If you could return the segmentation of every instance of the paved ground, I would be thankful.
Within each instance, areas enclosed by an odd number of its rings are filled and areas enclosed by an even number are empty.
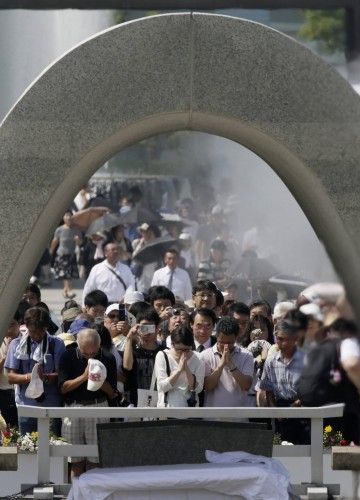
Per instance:
[[[64,298],[62,294],[62,281],[58,282],[54,280],[50,286],[41,286],[41,294],[42,300],[47,304],[53,314],[54,313],[58,318],[60,322],[61,317],[60,312],[64,305],[64,303],[67,299]],[[82,280],[78,280],[73,282],[74,290],[76,296],[73,300],[77,300],[79,304],[81,304],[82,296],[82,292],[84,281]]]

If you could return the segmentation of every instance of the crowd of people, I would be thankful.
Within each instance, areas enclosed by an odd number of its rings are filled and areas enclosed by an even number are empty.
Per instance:
[[[41,290],[35,283],[28,284],[0,347],[0,410],[9,426],[18,426],[22,434],[36,430],[37,419],[18,417],[16,405],[55,406],[142,406],[151,405],[175,407],[195,406],[236,408],[262,406],[281,407],[317,406],[337,402],[345,402],[344,417],[330,422],[350,442],[359,443],[360,346],[358,329],[345,296],[331,297],[324,292],[301,293],[293,300],[275,300],[271,303],[260,296],[245,303],[242,286],[228,276],[233,263],[227,254],[228,244],[213,233],[214,238],[206,248],[210,254],[187,267],[183,246],[171,245],[163,251],[163,265],[155,267],[148,288],[140,287],[141,275],[135,275],[130,266],[136,259],[136,248],[146,246],[146,233],[153,230],[149,224],[141,223],[131,242],[125,234],[125,226],[99,236],[85,282],[82,301],[75,300],[71,280],[77,277],[78,269],[75,248],[82,243],[83,234],[72,228],[71,213],[67,212],[50,246],[56,276],[64,281],[64,306],[61,312],[61,326],[41,300]],[[51,430],[72,444],[96,444],[96,424],[103,420],[67,417],[51,421]],[[309,422],[293,419],[280,419],[263,422],[281,435],[281,439],[297,444],[307,444],[309,440]],[[96,464],[96,457],[72,457],[71,472],[75,477]],[[93,388],[89,388],[90,360],[97,359],[106,370]],[[34,382],[41,380],[41,395],[34,391]]]

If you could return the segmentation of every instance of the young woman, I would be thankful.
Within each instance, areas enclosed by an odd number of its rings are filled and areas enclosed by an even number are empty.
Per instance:
[[[261,315],[255,315],[250,321],[248,326],[247,331],[239,341],[238,339],[238,345],[247,348],[248,346],[254,339],[251,338],[251,333],[255,330],[261,330],[261,337],[257,336],[257,339],[260,338],[272,344],[274,343],[273,328],[271,321],[267,318]]]
[[[50,246],[50,253],[53,257],[55,253],[54,269],[55,273],[55,279],[59,280],[63,280],[63,296],[70,299],[75,297],[75,295],[72,291],[72,279],[78,279],[79,277],[75,251],[76,247],[81,244],[81,232],[72,226],[72,215],[71,211],[66,211],[63,217],[64,224],[56,229],[53,239]]]
[[[171,334],[171,348],[157,353],[155,361],[155,370],[158,394],[158,407],[185,407],[198,405],[198,394],[202,391],[205,371],[205,366],[203,362],[193,350],[193,335],[190,329],[183,325],[179,325]]]

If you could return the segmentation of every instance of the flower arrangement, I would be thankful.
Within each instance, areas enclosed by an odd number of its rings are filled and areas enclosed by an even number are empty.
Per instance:
[[[38,448],[38,432],[33,432],[22,435],[19,433],[18,429],[14,428],[8,428],[1,432],[2,440],[2,446],[7,447],[12,446],[16,446],[19,450],[23,451],[36,452]],[[49,445],[56,445],[67,444],[65,440],[50,433],[49,438]]]
[[[348,446],[349,442],[343,438],[341,431],[337,431],[333,429],[331,425],[327,425],[323,431],[323,445],[324,449],[332,448],[330,447],[335,446]],[[282,441],[281,435],[275,432],[273,439],[273,445],[289,445],[294,444],[283,440]]]
[[[0,413],[0,432],[4,431],[5,430],[6,430],[7,425],[5,421],[5,420],[1,414],[1,411]]]
[[[341,431],[337,431],[333,429],[331,425],[327,425],[324,429],[323,434],[323,445],[326,450],[326,448],[330,448],[333,446],[347,446],[350,444],[343,437]]]
[[[17,443],[20,436],[20,434],[17,428],[12,428],[6,427],[1,433],[2,442],[2,446],[5,447],[13,446],[17,446]]]

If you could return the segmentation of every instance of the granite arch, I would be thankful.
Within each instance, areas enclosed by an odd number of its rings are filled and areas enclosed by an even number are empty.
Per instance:
[[[343,280],[353,305],[360,317],[360,228],[358,187],[360,183],[360,100],[350,86],[334,71],[308,50],[282,34],[256,23],[219,15],[185,13],[156,16],[123,24],[96,35],[73,49],[45,70],[23,95],[4,120],[0,130],[1,157],[0,212],[0,301],[1,307],[0,324],[2,332],[52,230],[81,185],[111,156],[122,149],[152,135],[175,130],[195,130],[215,134],[239,142],[263,158],[282,179],[303,209],[319,238],[323,241],[337,271]]]

